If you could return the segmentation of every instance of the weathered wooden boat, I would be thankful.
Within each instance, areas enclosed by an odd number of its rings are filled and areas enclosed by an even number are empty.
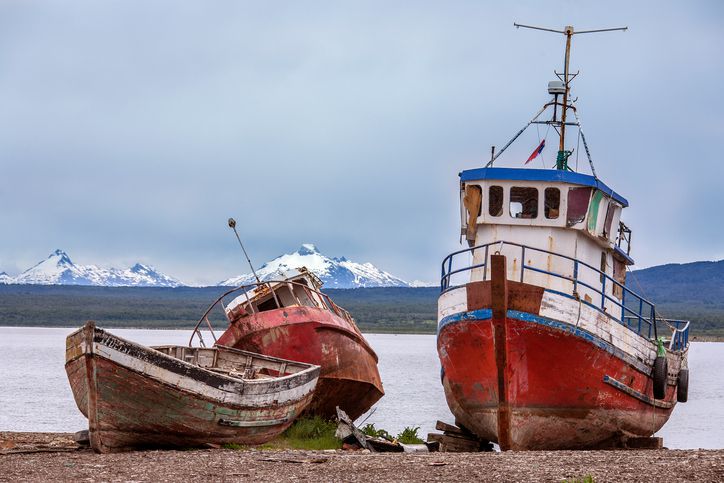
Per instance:
[[[148,447],[190,447],[213,443],[261,444],[268,441],[286,429],[310,402],[318,379],[319,367],[219,346],[213,348],[174,346],[147,347],[128,341],[96,327],[92,321],[66,338],[66,371],[77,406],[88,419],[91,446],[97,452],[104,453]]]
[[[338,405],[354,420],[365,412],[385,394],[377,367],[377,356],[359,330],[350,314],[338,306],[320,290],[322,283],[313,273],[302,267],[282,273],[278,279],[238,287],[224,294],[210,307],[209,311],[226,296],[237,294],[224,309],[230,325],[218,340],[218,344],[304,362],[321,366],[320,379],[313,399],[307,409],[308,413],[334,419]]]
[[[570,165],[564,137],[566,125],[580,128],[580,123],[566,121],[566,111],[575,109],[569,97],[568,51],[573,28],[567,26],[566,64],[561,80],[548,84],[553,99],[530,121],[555,127],[560,136],[555,170],[492,167],[500,152],[484,167],[460,172],[462,234],[470,247],[448,255],[442,263],[441,293],[438,303],[438,350],[446,399],[458,425],[484,438],[498,443],[503,450],[592,448],[619,445],[629,437],[650,437],[666,423],[676,403],[688,399],[688,321],[663,319],[652,302],[634,292],[626,282],[626,266],[633,264],[630,254],[631,231],[619,218],[628,201],[599,180],[591,163],[591,175],[574,171]],[[553,111],[551,120],[537,121],[548,107]]]

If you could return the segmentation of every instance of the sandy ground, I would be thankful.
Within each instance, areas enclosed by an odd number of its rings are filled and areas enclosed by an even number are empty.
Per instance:
[[[48,433],[0,433],[0,481],[188,481],[477,481],[562,481],[566,479],[581,479],[589,475],[596,481],[724,481],[724,450],[640,450],[479,453],[380,454],[334,451],[244,451],[217,449],[181,451],[152,451],[99,455],[89,450],[77,450],[70,434]]]

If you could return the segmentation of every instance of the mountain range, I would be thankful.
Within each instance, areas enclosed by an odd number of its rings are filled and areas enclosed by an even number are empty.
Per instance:
[[[0,276],[0,283],[11,284],[58,285],[125,286],[152,287],[175,287],[183,285],[180,281],[159,272],[152,266],[137,263],[131,267],[123,269],[113,268],[102,268],[95,265],[78,265],[73,263],[67,253],[58,249],[53,252],[45,259],[15,277],[8,276],[4,271]]]
[[[359,263],[351,261],[344,257],[338,258],[330,258],[320,253],[314,244],[306,243],[294,252],[281,255],[262,265],[256,272],[260,279],[267,280],[278,278],[279,274],[289,269],[305,267],[321,279],[325,288],[399,287],[411,287],[411,284],[380,269],[370,263]],[[254,273],[246,273],[220,282],[218,286],[238,286],[255,281]]]
[[[154,267],[138,263],[129,268],[102,268],[95,265],[81,265],[73,263],[68,254],[62,250],[55,250],[44,260],[14,277],[4,272],[0,273],[0,284],[66,285],[164,287],[173,287],[186,286],[181,281],[158,271]],[[324,283],[325,288],[400,287],[412,287],[428,285],[417,281],[409,283],[368,263],[358,263],[344,258],[330,258],[320,253],[314,244],[305,243],[295,252],[283,254],[264,264],[256,271],[261,279],[276,279],[281,271],[304,266],[318,276]],[[237,286],[254,281],[254,274],[246,273],[220,282],[217,286]]]

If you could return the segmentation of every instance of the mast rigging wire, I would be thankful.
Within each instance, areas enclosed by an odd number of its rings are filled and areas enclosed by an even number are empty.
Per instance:
[[[521,129],[519,131],[499,152],[485,165],[486,168],[491,167],[496,159],[517,139],[540,115],[544,112],[547,106],[544,105],[528,123]]]

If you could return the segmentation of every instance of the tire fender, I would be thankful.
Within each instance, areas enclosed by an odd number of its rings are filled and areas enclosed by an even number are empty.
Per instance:
[[[667,385],[668,373],[668,364],[665,356],[657,356],[654,361],[653,376],[653,391],[654,399],[658,400],[662,400],[665,398]]]
[[[677,377],[677,401],[683,403],[688,401],[688,397],[689,372],[688,368],[681,368],[679,373]]]

